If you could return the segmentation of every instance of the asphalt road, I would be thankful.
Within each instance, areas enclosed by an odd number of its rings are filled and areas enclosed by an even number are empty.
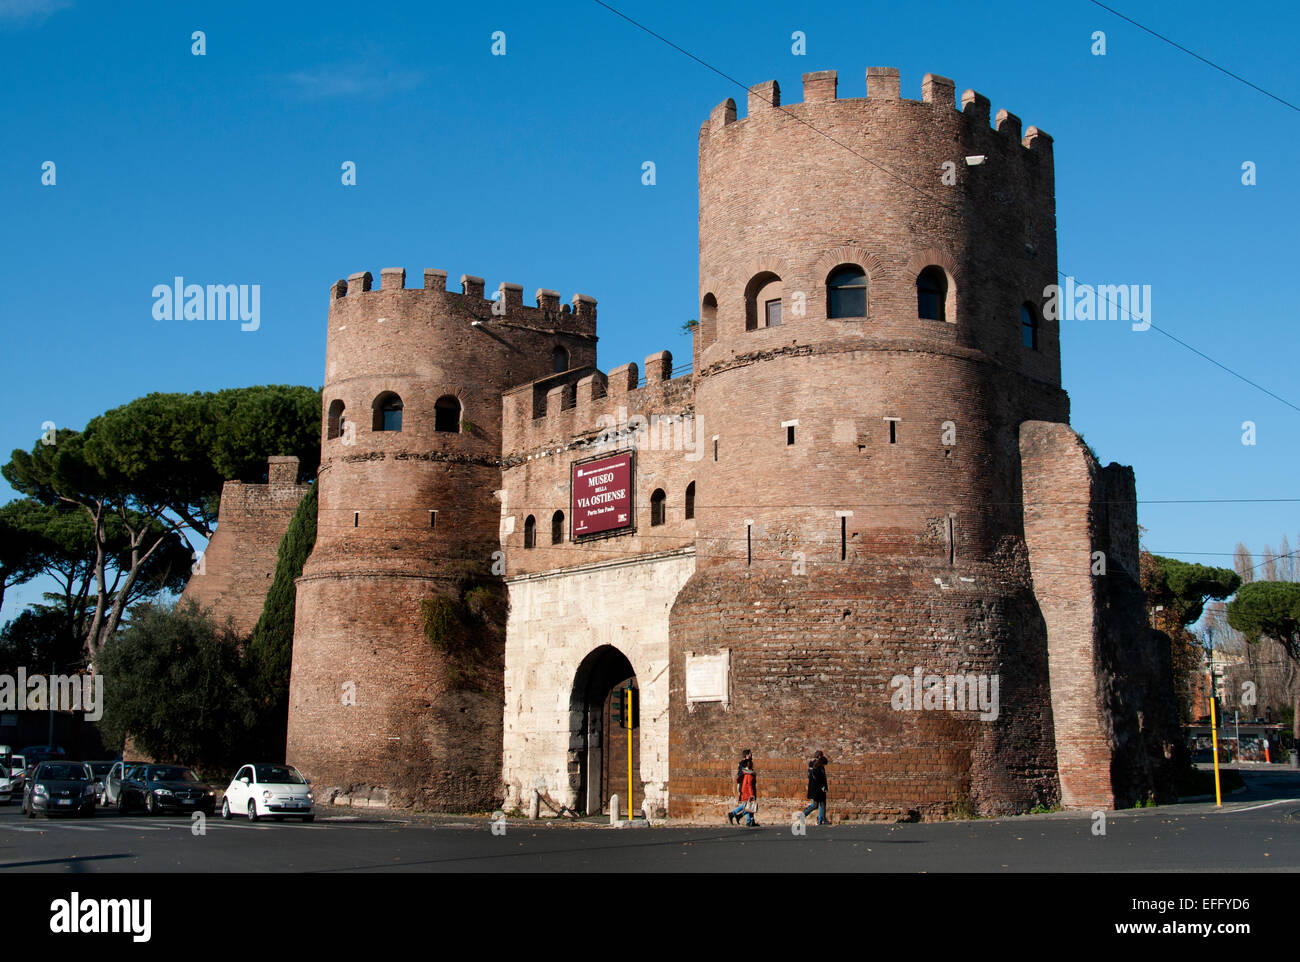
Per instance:
[[[789,820],[756,828],[714,827],[643,827],[613,829],[603,825],[506,820],[504,835],[493,834],[487,818],[427,818],[319,809],[315,823],[207,819],[205,834],[194,834],[191,818],[99,813],[91,818],[25,819],[16,804],[0,807],[0,871],[59,873],[199,872],[378,872],[649,871],[726,872],[839,871],[868,872],[1294,872],[1300,869],[1300,771],[1246,773],[1248,792],[1232,796],[1220,810],[1209,802],[1106,813],[1105,834],[1095,834],[1092,814],[1079,812],[941,823],[808,826],[806,836],[793,835]]]

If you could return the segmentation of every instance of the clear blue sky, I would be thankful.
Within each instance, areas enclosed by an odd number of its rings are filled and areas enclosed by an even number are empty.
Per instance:
[[[3,358],[0,452],[31,446],[45,420],[76,429],[97,413],[151,391],[194,391],[266,383],[321,384],[328,284],[353,272],[402,265],[417,279],[426,266],[522,285],[599,298],[602,369],[666,348],[686,354],[681,322],[697,314],[697,130],[711,107],[740,89],[588,0],[559,4],[105,3],[88,0],[0,0],[0,86],[6,93],[0,148]],[[1154,322],[1299,405],[1294,367],[1300,346],[1288,278],[1294,279],[1300,165],[1300,115],[1083,0],[973,4],[654,3],[618,0],[612,5],[745,84],[776,78],[795,100],[803,71],[837,68],[842,96],[863,96],[866,66],[898,66],[905,96],[917,98],[925,71],[947,75],[1055,136],[1060,267],[1084,282],[1151,284]],[[1135,465],[1142,500],[1294,497],[1300,415],[1158,335],[1113,322],[1071,322],[1063,332],[1064,380],[1073,402],[1073,423],[1104,459]],[[1291,102],[1300,102],[1293,44],[1300,18],[1297,5],[1113,0],[1119,10]],[[1300,543],[1300,504],[1141,505],[1148,548],[1226,566],[1234,544]],[[261,284],[261,330],[243,333],[236,322],[155,322],[150,290],[180,274],[195,283]],[[3,615],[11,618],[39,589],[12,590]],[[358,186],[341,186],[340,164],[357,163]],[[41,164],[57,163],[57,186],[41,186]],[[1241,185],[1242,162],[1257,164],[1257,186]],[[192,31],[206,32],[206,56],[191,55]],[[492,32],[506,32],[506,56],[491,56]],[[657,185],[641,185],[644,160],[656,162]],[[1257,445],[1240,443],[1244,420],[1257,424]],[[791,54],[794,30],[806,32],[807,55]],[[1094,30],[1106,32],[1107,55],[1091,54]]]

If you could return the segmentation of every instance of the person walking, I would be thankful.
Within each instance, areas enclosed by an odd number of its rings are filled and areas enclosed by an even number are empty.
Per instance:
[[[739,805],[728,813],[729,824],[740,824],[742,815],[746,818],[747,826],[758,826],[756,819],[757,804],[756,773],[753,766],[752,753],[751,749],[745,749],[738,765],[736,780]]]
[[[828,790],[828,783],[825,767],[828,760],[822,751],[818,750],[808,765],[808,780],[807,797],[811,803],[802,811],[805,817],[811,813],[814,809],[818,810],[818,825],[829,824],[826,814],[826,805]]]

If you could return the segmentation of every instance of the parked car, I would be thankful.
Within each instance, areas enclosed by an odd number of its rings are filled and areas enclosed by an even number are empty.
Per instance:
[[[49,760],[66,760],[66,754],[62,748],[47,746],[31,746],[23,749],[20,754],[25,760],[25,771],[29,780],[36,767],[42,762]]]
[[[118,798],[118,810],[124,813],[133,807],[143,807],[150,815],[171,812],[200,811],[212,816],[215,811],[215,790],[209,785],[200,781],[191,769],[182,766],[142,763],[128,769],[121,783]]]
[[[280,820],[288,816],[301,817],[305,823],[315,820],[312,810],[313,797],[307,779],[292,766],[275,763],[257,763],[241,767],[227,789],[222,804],[222,817],[228,819],[237,814],[244,814],[253,822],[267,816]]]
[[[97,793],[89,766],[82,762],[68,761],[46,761],[39,764],[28,781],[24,791],[22,810],[29,818],[34,818],[39,811],[48,817],[57,813],[93,815],[96,803]]]
[[[103,792],[105,779],[115,763],[111,761],[92,761],[85,763],[90,766],[94,780],[96,784],[98,804],[104,806],[104,797]]]
[[[21,799],[25,775],[22,756],[13,756],[9,745],[0,745],[0,801],[7,803],[11,801],[16,797]]]
[[[138,761],[116,761],[112,766],[103,781],[100,804],[104,807],[117,807],[119,811],[123,811],[120,803],[121,785],[128,771],[138,765],[146,764]]]

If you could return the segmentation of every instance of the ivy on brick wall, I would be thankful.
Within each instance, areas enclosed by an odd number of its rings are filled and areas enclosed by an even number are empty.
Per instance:
[[[300,502],[279,546],[276,569],[259,618],[247,647],[245,661],[250,691],[258,705],[260,730],[269,757],[282,757],[286,736],[288,699],[296,598],[295,580],[301,575],[303,567],[315,544],[317,527],[318,486],[314,484]]]
[[[421,601],[420,612],[424,634],[434,648],[442,657],[447,683],[455,689],[478,689],[483,686],[484,673],[504,636],[508,604],[503,586],[478,580],[471,577],[464,577],[457,581],[451,594],[436,594]]]

